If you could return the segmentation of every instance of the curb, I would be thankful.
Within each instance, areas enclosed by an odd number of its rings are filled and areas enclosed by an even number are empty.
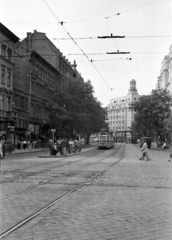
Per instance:
[[[96,150],[96,148],[92,148],[94,149],[90,149],[83,152],[84,151],[82,151],[75,153],[67,155],[53,156],[50,155],[46,156],[38,156],[38,158],[65,158],[76,155],[83,154],[90,151]]]

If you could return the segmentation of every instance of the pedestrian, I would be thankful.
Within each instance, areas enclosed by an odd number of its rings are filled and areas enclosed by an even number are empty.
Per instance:
[[[69,139],[67,139],[66,142],[66,154],[70,153],[70,148]]]
[[[147,144],[144,140],[143,138],[142,141],[142,145],[141,149],[142,153],[142,157],[138,159],[140,160],[144,160],[145,156],[147,159],[147,161],[151,160],[150,155],[149,157],[147,150],[148,152]]]
[[[171,141],[170,148],[170,159],[167,161],[171,162],[172,160],[172,143]]]
[[[166,142],[164,142],[163,145],[163,149],[166,149]]]
[[[53,155],[53,151],[54,143],[51,137],[49,140],[49,143],[50,155]]]
[[[19,139],[17,145],[18,150],[20,150],[21,146],[21,143]]]
[[[6,148],[5,145],[5,139],[2,139],[2,155],[4,159],[5,157]]]
[[[77,148],[79,153],[80,152],[82,148],[82,144],[80,138],[77,143]]]
[[[74,152],[77,152],[78,148],[78,142],[77,137],[74,141]]]
[[[57,142],[55,141],[52,151],[52,155],[56,156],[55,155],[57,154],[58,150]]]
[[[0,158],[3,159],[2,144],[2,138],[0,141]]]
[[[62,139],[61,146],[62,146],[61,155],[66,155],[66,151],[67,141],[65,137]]]
[[[68,153],[72,153],[73,151],[73,147],[74,143],[72,139],[70,139],[69,142],[69,148]]]
[[[23,143],[23,148],[25,151],[26,147],[26,140],[24,140]]]
[[[27,144],[29,150],[30,147],[30,141],[28,139]]]

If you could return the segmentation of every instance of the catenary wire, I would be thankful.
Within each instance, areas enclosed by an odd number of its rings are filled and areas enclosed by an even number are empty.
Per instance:
[[[112,89],[107,82],[100,72],[98,70],[95,65],[94,65],[92,60],[89,59],[89,58],[77,43],[67,30],[63,25],[62,23],[61,25],[65,31],[71,39],[77,46],[83,54],[88,60],[88,61],[92,63],[92,65],[96,70],[103,80],[110,89],[111,91]],[[54,13],[46,2],[45,0],[43,0],[43,1],[46,5],[53,15],[58,21],[59,22],[60,22],[56,15]]]
[[[124,38],[172,38],[172,35],[158,35],[150,36],[152,35],[149,35],[145,36],[125,36]],[[75,37],[72,39],[77,40],[105,40],[105,39],[98,37]],[[71,38],[49,38],[45,39],[39,38],[41,39],[37,38],[35,39],[31,39],[35,41],[40,41],[40,40],[44,41],[55,40],[71,40]],[[5,43],[6,42],[11,42],[11,40],[4,40],[0,42],[4,43],[3,42]],[[24,40],[26,38],[21,38],[20,41]],[[123,39],[123,38],[119,38],[122,39]],[[110,40],[110,37],[109,38]]]
[[[136,9],[140,8],[153,3],[157,1],[158,1],[160,0],[156,0],[149,2],[135,7],[119,12],[109,16],[103,17],[94,18],[86,19],[77,20],[69,21],[59,21],[56,23],[46,23],[48,22],[42,23],[6,23],[9,24],[60,24],[62,25],[68,23],[73,23],[84,22],[89,21],[102,20],[116,16],[118,16],[122,14],[133,10]],[[55,16],[54,13],[53,15]]]

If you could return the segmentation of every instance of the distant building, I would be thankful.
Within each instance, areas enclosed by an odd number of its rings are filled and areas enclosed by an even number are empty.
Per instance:
[[[13,83],[14,61],[14,53],[15,45],[19,40],[19,38],[6,27],[1,23],[0,24],[0,136],[5,138],[7,143],[15,144],[14,143],[14,124],[17,116],[14,110],[13,95]]]
[[[136,82],[135,80],[131,80],[130,82],[130,86],[129,91],[127,95],[122,97],[114,98],[110,100],[110,104],[108,106],[108,118],[109,130],[113,132],[114,132],[115,138],[116,138],[116,142],[122,142],[126,141],[131,142],[132,136],[131,131],[131,127],[132,123],[134,120],[134,111],[129,110],[130,103],[134,101],[138,101],[139,95],[137,92],[136,86]]]
[[[162,65],[160,72],[160,76],[158,78],[157,84],[157,88],[163,89],[167,89],[172,96],[172,44],[169,49],[169,53],[163,58]]]

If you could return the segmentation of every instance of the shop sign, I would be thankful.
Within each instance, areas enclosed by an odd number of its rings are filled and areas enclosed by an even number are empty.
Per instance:
[[[34,124],[29,124],[29,131],[34,132]]]
[[[13,126],[8,126],[8,130],[12,132],[14,132],[15,127]]]
[[[51,132],[54,133],[56,132],[56,129],[51,129]]]

